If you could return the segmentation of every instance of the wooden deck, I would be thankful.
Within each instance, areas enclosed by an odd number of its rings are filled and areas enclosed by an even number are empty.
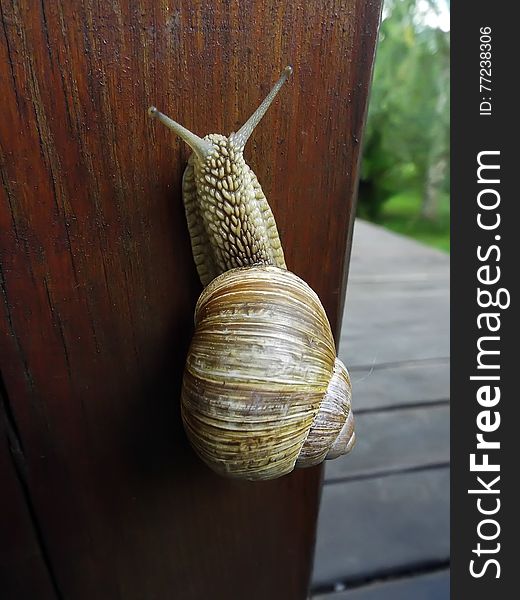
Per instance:
[[[318,530],[312,590],[316,600],[437,600],[449,599],[449,256],[365,222],[356,221],[348,290],[339,351],[352,376],[358,442],[351,455],[327,463]]]

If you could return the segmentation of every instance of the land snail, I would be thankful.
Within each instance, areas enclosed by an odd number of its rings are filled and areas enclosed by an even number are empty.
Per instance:
[[[184,371],[181,399],[182,420],[191,445],[206,464],[220,475],[251,480],[266,480],[283,476],[297,467],[311,466],[349,452],[355,442],[354,421],[351,409],[351,384],[347,370],[338,358],[328,319],[318,296],[305,282],[286,268],[283,251],[274,217],[255,175],[244,160],[243,153],[247,140],[292,71],[291,67],[286,67],[278,81],[256,111],[240,129],[228,137],[213,133],[200,138],[151,106],[148,112],[179,135],[193,150],[183,176],[182,191],[194,259],[204,288],[195,307],[195,328]]]

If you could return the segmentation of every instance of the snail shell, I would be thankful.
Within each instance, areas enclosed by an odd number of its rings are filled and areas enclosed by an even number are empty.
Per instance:
[[[228,476],[257,480],[276,478],[292,471],[295,466],[311,466],[349,451],[355,440],[350,402],[351,388],[348,372],[337,356],[328,318],[317,295],[304,281],[289,271],[273,266],[254,266],[230,270],[214,279],[202,292],[195,309],[195,329],[185,368],[181,403],[184,426],[192,445],[201,458],[215,471]]]

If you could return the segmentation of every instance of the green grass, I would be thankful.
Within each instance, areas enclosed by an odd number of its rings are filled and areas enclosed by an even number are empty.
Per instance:
[[[446,194],[440,198],[438,219],[434,221],[424,219],[419,216],[421,201],[420,197],[412,193],[403,193],[393,196],[384,203],[381,212],[376,221],[379,224],[393,231],[413,238],[428,245],[435,247],[446,252],[450,251],[450,213],[449,198]]]

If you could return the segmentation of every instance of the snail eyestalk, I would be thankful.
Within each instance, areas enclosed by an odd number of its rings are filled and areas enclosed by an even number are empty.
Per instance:
[[[172,119],[160,112],[155,106],[151,106],[148,110],[149,116],[158,120],[184,140],[192,149],[196,153],[200,160],[204,161],[211,152],[213,148],[211,143],[199,137]]]
[[[233,137],[236,143],[243,149],[253,131],[260,121],[268,109],[274,99],[285,82],[291,74],[293,70],[291,66],[286,66],[279,79],[264,100],[253,114]]]

